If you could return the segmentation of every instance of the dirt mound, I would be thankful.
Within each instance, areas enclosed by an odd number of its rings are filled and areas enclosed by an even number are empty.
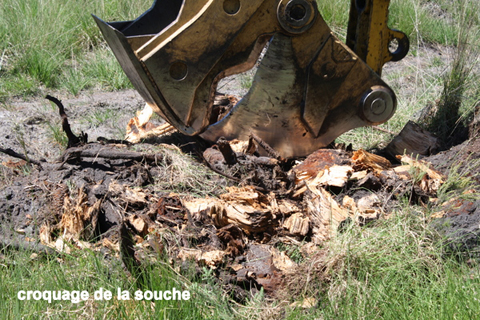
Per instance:
[[[219,284],[241,303],[247,295],[245,290],[263,290],[273,296],[277,289],[285,285],[285,277],[296,272],[298,266],[291,256],[278,249],[292,244],[300,246],[303,257],[308,257],[330,238],[351,222],[364,225],[387,217],[400,199],[406,198],[415,203],[422,203],[435,196],[443,177],[423,162],[404,157],[405,165],[395,168],[385,158],[360,150],[326,149],[315,152],[300,165],[293,167],[296,162],[274,157],[259,157],[249,141],[244,143],[238,142],[226,142],[234,156],[234,163],[227,164],[221,147],[196,146],[199,152],[197,160],[190,158],[189,163],[177,163],[186,157],[177,147],[143,144],[134,145],[93,143],[67,149],[56,162],[41,162],[33,167],[24,163],[32,171],[26,176],[12,168],[10,177],[14,182],[4,188],[0,195],[2,244],[15,242],[27,247],[31,243],[41,243],[47,248],[62,252],[71,250],[71,246],[102,251],[111,250],[119,255],[131,273],[137,275],[142,266],[165,256],[175,265],[188,270],[193,265],[201,275],[203,266],[213,268]],[[202,196],[191,196],[200,189],[185,190],[191,195],[170,192],[171,187],[162,188],[162,183],[172,178],[170,171],[177,165],[182,173],[194,167],[195,179],[172,179],[181,184],[192,184],[199,181],[204,189],[210,185],[213,189]],[[417,170],[425,170],[420,180],[414,177]]]
[[[441,218],[433,222],[437,230],[446,237],[445,241],[449,252],[459,255],[463,257],[480,259],[480,201],[475,190],[478,192],[480,184],[480,139],[473,138],[448,150],[427,158],[432,164],[447,176],[451,177],[452,187],[463,182],[470,180],[473,190],[467,190],[466,194],[453,198],[443,205]]]
[[[65,252],[74,247],[115,252],[133,275],[139,275],[142,266],[162,257],[181,269],[195,268],[200,276],[205,265],[213,269],[216,276],[216,281],[238,301],[243,302],[248,290],[256,291],[262,288],[270,295],[285,284],[285,277],[299,270],[295,259],[280,248],[291,245],[299,246],[302,257],[306,258],[319,250],[319,246],[353,222],[362,226],[388,217],[402,199],[421,205],[434,204],[441,188],[455,188],[447,176],[462,173],[478,183],[478,160],[479,141],[472,140],[438,155],[419,160],[404,155],[401,166],[393,166],[386,158],[361,150],[353,151],[343,148],[318,150],[303,161],[286,160],[274,154],[267,157],[259,156],[257,150],[263,144],[254,137],[248,141],[222,141],[210,148],[196,140],[175,134],[149,139],[156,144],[143,143],[132,145],[121,141],[84,144],[64,150],[56,145],[57,151],[48,153],[53,143],[41,142],[34,152],[25,152],[21,161],[3,156],[4,187],[0,192],[0,239],[2,244]],[[480,245],[478,228],[479,201],[456,199],[458,203],[440,203],[436,224],[449,240],[450,248],[460,251],[476,250]],[[45,116],[38,118],[22,121],[23,133],[31,126],[46,124]],[[73,128],[73,132],[87,131],[91,138],[92,122]],[[161,144],[173,142],[196,155],[196,159],[188,156],[177,147]],[[17,135],[14,143],[5,145],[22,151],[22,141]],[[141,105],[133,98],[124,100],[131,108],[140,109]],[[98,113],[94,117],[104,119],[95,123],[100,127],[113,122],[100,117]],[[52,139],[46,134],[40,134],[39,139]],[[127,116],[121,116],[123,124],[128,122]],[[28,164],[29,159],[35,159],[35,165]],[[116,108],[114,103],[103,111]],[[37,160],[47,155],[48,160]]]

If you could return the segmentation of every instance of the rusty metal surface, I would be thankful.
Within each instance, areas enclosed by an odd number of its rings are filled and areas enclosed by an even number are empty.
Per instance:
[[[380,79],[378,69],[373,69],[351,49],[336,38],[324,21],[313,0],[268,0],[249,2],[245,0],[190,0],[178,1],[157,0],[149,11],[135,21],[107,23],[95,17],[103,34],[132,83],[153,110],[182,132],[189,135],[198,134],[209,141],[215,141],[220,137],[246,139],[254,133],[285,157],[303,156],[328,144],[341,134],[353,128],[383,123],[393,115],[397,101],[392,90]],[[215,92],[218,82],[224,77],[252,69],[267,42],[268,48],[260,64],[249,93],[219,122],[212,122]],[[373,36],[375,24],[369,24],[370,49],[380,45],[382,50],[370,53],[384,65],[385,40],[377,41]],[[375,19],[388,19],[388,0],[371,0],[379,9],[371,16]],[[148,26],[153,23],[155,14],[159,20],[159,27]],[[163,7],[168,8],[168,14],[162,12]]]

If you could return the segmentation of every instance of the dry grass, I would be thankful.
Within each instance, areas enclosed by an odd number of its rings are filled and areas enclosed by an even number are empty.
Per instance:
[[[227,181],[222,177],[209,169],[191,156],[184,153],[177,147],[170,145],[161,145],[157,146],[142,144],[136,146],[147,152],[159,153],[163,155],[163,161],[158,163],[155,169],[155,176],[153,177],[155,181],[155,190],[161,192],[175,192],[181,194],[201,197],[218,195],[226,192],[225,188]]]

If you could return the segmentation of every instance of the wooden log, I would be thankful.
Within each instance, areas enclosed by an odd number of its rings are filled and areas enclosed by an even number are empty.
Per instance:
[[[419,156],[428,156],[436,153],[442,150],[442,144],[439,138],[438,138],[431,133],[423,129],[418,125],[410,120],[398,135],[387,145],[386,150],[387,153],[394,158],[398,155],[408,154],[414,157]]]
[[[65,162],[76,159],[91,158],[97,159],[98,158],[102,158],[116,160],[128,160],[141,162],[143,161],[148,162],[152,162],[156,163],[166,161],[165,156],[161,154],[154,154],[142,153],[131,151],[125,151],[106,146],[95,144],[91,144],[80,147],[76,147],[67,149],[58,161]]]

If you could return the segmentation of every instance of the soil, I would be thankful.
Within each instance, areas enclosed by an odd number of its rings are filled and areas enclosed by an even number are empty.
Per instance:
[[[480,200],[477,193],[475,196],[471,197],[455,199],[444,206],[445,216],[433,222],[436,229],[446,238],[445,241],[449,253],[458,255],[462,258],[467,258],[480,259]],[[441,152],[427,158],[436,168],[447,176],[451,175],[455,178],[459,174],[465,177],[473,180],[474,187],[478,192],[480,184],[480,160],[480,138],[476,137],[469,140],[446,151]]]
[[[60,119],[57,107],[46,99],[40,97],[29,99],[15,98],[0,105],[0,145],[4,148],[10,148],[17,151],[35,159],[41,159],[52,160],[59,156],[64,149],[56,137],[56,131],[61,130]],[[99,137],[105,137],[111,139],[124,139],[125,130],[128,120],[134,116],[136,111],[143,109],[144,101],[134,89],[120,92],[101,92],[83,93],[76,97],[71,97],[60,94],[50,94],[61,100],[63,104],[73,131],[78,134],[82,131],[88,133],[90,141],[95,141]],[[0,161],[12,159],[1,154]]]

